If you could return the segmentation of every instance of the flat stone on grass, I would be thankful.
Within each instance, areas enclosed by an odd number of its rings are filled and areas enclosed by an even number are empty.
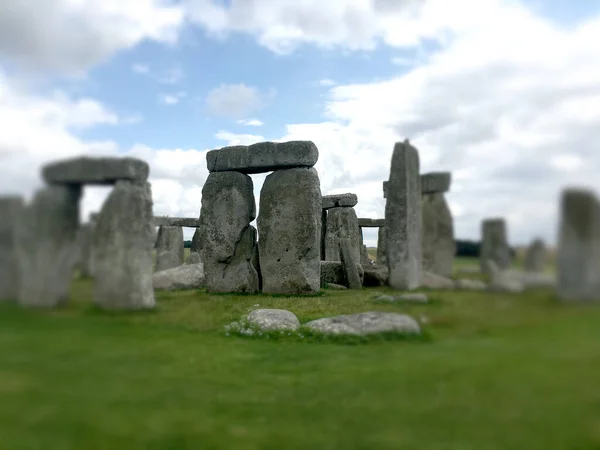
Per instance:
[[[299,329],[300,323],[296,315],[289,311],[280,309],[257,309],[248,314],[247,320],[251,325],[255,326],[263,331],[271,331],[278,330],[295,331]]]
[[[408,315],[395,313],[377,312],[364,312],[351,315],[343,315],[332,317],[319,319],[309,322],[305,326],[315,332],[332,335],[357,335],[361,336],[389,332],[395,332],[403,334],[411,334],[416,335],[421,334],[421,329],[417,321]]]
[[[422,293],[404,293],[406,294],[394,295],[387,295],[389,294],[380,295],[374,298],[375,301],[384,302],[389,302],[396,303],[394,302],[421,303],[428,303],[429,300],[426,294]]]

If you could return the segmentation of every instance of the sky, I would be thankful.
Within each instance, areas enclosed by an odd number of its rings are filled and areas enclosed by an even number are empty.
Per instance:
[[[447,198],[454,217],[456,238],[479,239],[482,218],[506,217],[510,243],[522,246],[538,236],[553,244],[556,240],[560,192],[566,185],[600,190],[600,0],[568,0],[281,0],[5,0],[0,3],[0,195],[20,194],[28,198],[43,185],[38,169],[47,162],[80,155],[140,157],[150,164],[155,215],[199,217],[202,187],[208,174],[205,156],[209,149],[263,141],[312,140],[319,149],[318,171],[323,195],[350,192],[358,194],[357,216],[382,219],[385,207],[381,183],[388,179],[393,143],[408,138],[419,151],[421,172],[451,171],[454,179]],[[87,187],[82,201],[82,219],[99,210],[110,189]],[[253,175],[257,205],[264,175]],[[365,231],[365,244],[376,245],[376,229]]]

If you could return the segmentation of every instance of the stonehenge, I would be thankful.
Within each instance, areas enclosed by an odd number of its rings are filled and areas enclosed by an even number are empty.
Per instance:
[[[360,230],[360,236],[362,249],[361,252],[361,264],[366,265],[371,265],[372,263],[368,255],[367,249],[365,245],[363,245],[363,228],[378,228],[380,234],[385,225],[385,219],[358,218],[358,223]],[[384,265],[385,261],[380,260],[380,248],[383,242],[379,237],[377,248],[377,254],[376,259],[378,264]]]
[[[497,266],[501,270],[507,269],[511,263],[511,257],[510,248],[508,244],[507,237],[506,223],[504,219],[500,218],[491,218],[482,221],[481,230],[480,269],[482,273],[490,274],[489,264],[486,262],[489,260],[493,261]]]
[[[182,228],[196,228],[190,250],[190,255],[186,262],[187,264],[199,262],[199,245],[198,243],[200,220],[195,218],[156,216],[153,218],[154,226],[159,227],[158,234],[154,240],[156,252],[156,272],[178,267],[183,264],[184,254],[184,241]]]
[[[19,289],[20,273],[18,267],[17,260],[16,245],[14,237],[19,225],[19,216],[24,206],[23,201],[19,196],[7,196],[5,197],[0,197],[0,302],[5,301],[16,300],[19,293]]]
[[[351,251],[354,252],[354,258],[358,263],[361,259],[361,255],[363,247],[362,240],[362,235],[358,223],[358,219],[354,207],[358,202],[358,198],[355,194],[348,193],[344,194],[322,196],[322,206],[324,213],[321,219],[325,221],[325,234],[320,237],[324,242],[325,256],[324,260],[329,261],[341,261],[341,245],[340,243],[342,239],[349,239]]]

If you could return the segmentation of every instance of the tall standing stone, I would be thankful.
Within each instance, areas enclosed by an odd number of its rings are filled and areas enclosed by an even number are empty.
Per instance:
[[[93,248],[95,264],[94,302],[102,308],[110,310],[128,310],[149,309],[155,307],[155,300],[152,280],[153,270],[151,237],[154,229],[153,221],[151,188],[149,183],[118,181],[102,207],[93,238]]]
[[[326,247],[325,238],[327,230],[327,211],[326,209],[322,209],[321,229],[320,250],[320,259],[322,260],[326,260]]]
[[[348,283],[348,287],[351,289],[360,289],[362,286],[358,268],[359,262],[355,254],[351,240],[345,237],[343,237],[340,242],[340,257],[345,277]]]
[[[493,218],[482,221],[482,236],[480,254],[480,268],[482,273],[489,273],[488,266],[486,262],[488,260],[494,261],[500,270],[507,269],[511,263],[511,257],[510,248],[508,244],[507,237],[506,223],[504,219],[500,218]]]
[[[236,292],[256,293],[259,287],[258,274],[252,263],[256,244],[256,230],[249,224],[256,216],[256,206],[254,196],[252,179],[247,175],[234,171],[210,173],[203,187],[199,234],[199,250],[204,266],[207,289],[211,292]]]
[[[181,266],[184,262],[184,244],[183,229],[179,226],[161,226],[159,229],[156,245],[156,270],[157,272]]]
[[[546,246],[543,240],[539,239],[535,239],[530,245],[527,249],[524,260],[524,267],[525,271],[530,272],[543,272],[545,268],[547,259],[547,251]]]
[[[389,284],[393,289],[411,290],[419,287],[422,261],[421,252],[421,190],[419,170],[419,155],[417,149],[406,140],[404,142],[395,144],[391,161],[390,176],[388,184],[385,214],[385,221],[387,248],[387,261],[389,272]]]
[[[18,225],[19,216],[22,212],[24,205],[22,198],[18,197],[0,197],[0,302],[8,300],[17,301],[19,290],[20,274],[19,274],[15,244],[15,232]]]
[[[94,271],[94,266],[93,239],[97,223],[97,217],[91,217],[88,223],[83,224],[80,226],[78,239],[80,252],[79,255],[79,263],[78,265],[81,276],[86,278],[93,277]]]
[[[79,253],[77,239],[79,224],[79,202],[81,194],[81,186],[75,185],[53,185],[40,190],[35,195],[32,202],[23,209],[15,234],[16,240],[17,257],[21,279],[19,294],[19,303],[24,306],[45,307],[53,307],[66,302],[69,295],[70,284]]]
[[[557,293],[562,300],[600,300],[600,203],[592,191],[572,188],[562,191],[557,264]]]
[[[385,226],[379,228],[378,231],[377,254],[376,259],[377,257],[377,264],[383,266],[387,266],[387,259],[386,254],[387,248],[386,235],[386,231]]]
[[[201,233],[199,228],[196,228],[194,233],[192,239],[190,250],[190,252],[194,252],[199,253],[200,251],[200,237]]]
[[[276,171],[266,177],[260,196],[260,214],[258,221],[260,262],[262,274],[262,289],[265,294],[307,294],[318,293],[320,289],[320,246],[322,202],[318,172],[313,168],[295,168]]]
[[[358,264],[361,259],[362,239],[357,216],[353,207],[335,207],[328,210],[327,219],[327,226],[325,240],[325,260],[330,261],[340,261],[340,243],[342,239],[349,239],[351,251],[354,253],[354,259]]]

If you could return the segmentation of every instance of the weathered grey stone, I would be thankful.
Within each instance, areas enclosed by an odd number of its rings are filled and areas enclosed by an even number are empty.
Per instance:
[[[152,277],[152,281],[154,289],[159,290],[170,290],[197,289],[203,287],[205,282],[203,263],[189,263],[181,266],[154,273]]]
[[[43,307],[53,307],[67,302],[72,276],[79,253],[77,239],[79,216],[79,202],[82,189],[76,185],[50,186],[38,191],[35,195],[33,201],[22,210],[18,226],[15,230],[17,257],[21,279],[19,294],[19,303],[24,306]]]
[[[358,225],[356,213],[353,207],[337,207],[328,210],[327,219],[327,227],[325,239],[325,260],[332,261],[340,261],[340,243],[342,239],[350,239],[350,245],[356,261],[360,262],[361,244],[361,231]]]
[[[156,271],[158,272],[177,267],[184,263],[184,240],[182,227],[176,226],[161,226],[159,229],[156,245]]]
[[[388,188],[388,181],[383,181],[383,196],[385,200],[387,198]]]
[[[134,158],[100,157],[101,158],[80,157],[55,162],[47,165],[42,168],[42,176],[47,183],[54,184],[80,184],[109,185],[114,184],[118,181],[125,180],[139,182],[144,182],[148,179],[149,173],[149,166],[145,161]]]
[[[490,259],[486,261],[486,273],[488,273],[490,277],[490,282],[487,288],[491,291],[514,293],[518,293],[523,292],[524,288],[525,288],[521,278],[505,270],[500,269],[494,260]]]
[[[426,271],[421,271],[421,287],[432,289],[440,289],[438,290],[447,289],[454,289],[454,283],[451,279],[434,274]]]
[[[320,292],[320,241],[322,213],[320,183],[317,171],[313,168],[297,168],[295,169],[279,170],[267,176],[263,185],[260,198],[260,215],[258,219],[258,227],[260,236],[259,249],[262,278],[262,289],[264,293],[275,294],[308,294]]]
[[[260,265],[260,256],[259,252],[258,241],[257,243],[254,247],[253,256],[251,262],[252,265],[255,269],[257,273],[258,283],[258,288],[259,292],[262,292],[262,273]]]
[[[206,157],[208,170],[212,172],[235,171],[247,174],[270,172],[276,170],[301,167],[311,167],[315,165],[318,159],[318,149],[312,141],[291,141],[282,143],[268,142],[262,142],[247,146],[242,145],[226,147],[208,152]]]
[[[329,289],[334,290],[346,290],[349,289],[345,286],[333,283],[329,283],[325,286]]]
[[[332,284],[337,284],[345,286],[349,284],[343,269],[342,263],[337,261],[320,261],[320,270],[321,286]],[[357,268],[362,285],[365,273],[361,264],[357,264]]]
[[[81,225],[78,234],[79,258],[77,266],[82,277],[88,278],[93,277],[95,263],[92,242],[96,227],[96,220],[90,220],[89,222]]]
[[[476,290],[478,291],[485,290],[487,287],[486,283],[480,280],[477,280],[465,278],[455,280],[455,288],[461,290]]]
[[[396,143],[393,152],[385,211],[387,251],[386,252],[390,286],[395,289],[412,290],[420,286],[421,258],[421,196],[419,172],[419,153],[407,140],[402,143]]]
[[[249,313],[246,320],[252,325],[264,331],[284,330],[295,331],[300,327],[300,323],[296,315],[289,311],[280,309],[258,309]]]
[[[256,215],[256,208],[252,180],[249,176],[238,172],[231,171],[210,173],[203,188],[199,233],[199,252],[203,261],[208,292],[226,292],[253,293],[258,292],[259,285],[258,274],[252,263],[256,241],[256,230],[249,225]]]
[[[190,228],[197,228],[201,221],[197,218],[168,217],[168,216],[154,216],[154,226],[174,226]]]
[[[582,189],[570,188],[564,190],[561,197],[559,239],[557,257],[557,293],[562,300],[571,301],[583,301],[600,300],[600,204],[593,191]]]
[[[444,193],[450,191],[451,179],[451,172],[431,172],[420,176],[421,184],[421,190],[422,194]]]
[[[321,224],[320,247],[320,259],[325,261],[326,257],[326,245],[325,241],[327,228],[327,210],[323,208],[322,213]]]
[[[322,197],[322,209],[328,209],[342,207],[352,207],[356,206],[358,202],[358,198],[356,194],[350,193],[339,194],[327,195]]]
[[[20,276],[17,258],[17,254],[15,238],[16,227],[19,227],[19,220],[24,208],[24,203],[22,197],[12,196],[0,197],[0,302],[5,301],[17,301],[19,293],[19,288]]]
[[[384,227],[385,225],[385,219],[380,219],[362,218],[358,218],[358,223],[359,227],[374,228]]]
[[[524,267],[525,271],[532,272],[543,272],[545,268],[547,259],[547,250],[544,241],[540,239],[535,239],[530,245],[527,250],[525,255],[524,262]]]
[[[361,289],[362,285],[357,266],[360,264],[352,247],[351,241],[347,238],[340,239],[340,256],[345,277],[348,282],[348,287],[351,289]]]
[[[364,275],[363,286],[368,287],[376,287],[385,286],[388,281],[388,271],[387,267],[383,266],[375,266],[373,267],[364,267]]]
[[[421,330],[419,324],[411,317],[407,315],[395,313],[375,312],[365,312],[357,314],[318,319],[310,322],[304,325],[315,332],[337,335],[341,334],[356,335],[365,335],[382,333],[387,332],[395,332],[405,334],[420,334]]]
[[[507,241],[506,222],[501,218],[493,218],[482,221],[482,237],[480,255],[480,265],[482,273],[487,273],[489,265],[485,264],[488,259],[494,261],[500,270],[508,268],[511,263],[511,257],[510,248]]]
[[[197,264],[201,263],[201,257],[199,253],[197,252],[190,252],[190,253],[186,261],[187,266],[188,265],[193,264]]]
[[[368,251],[366,245],[361,245],[360,260],[360,264],[366,267],[368,267],[372,265],[373,264],[369,256]],[[362,232],[361,235],[362,237]]]
[[[93,248],[95,264],[94,302],[102,308],[110,310],[127,310],[150,309],[155,306],[152,275],[152,247],[150,238],[153,230],[152,197],[150,183],[134,183],[119,180],[103,205],[99,216],[96,230],[93,237]]]
[[[456,251],[456,246],[454,236],[453,217],[443,193],[430,193],[422,196],[422,269],[444,277],[450,277],[452,273],[453,263]]]
[[[429,300],[426,294],[422,293],[406,293],[399,295],[388,295],[386,294],[380,295],[374,298],[375,301],[395,303],[397,302],[418,303],[428,303]]]
[[[196,229],[192,238],[192,240],[190,248],[190,252],[193,252],[200,253],[200,236],[201,234],[199,228],[196,228]]]
[[[376,257],[376,261],[378,265],[385,266],[387,269],[387,259],[386,255],[387,247],[386,232],[385,227],[380,227],[378,231],[377,253]]]

